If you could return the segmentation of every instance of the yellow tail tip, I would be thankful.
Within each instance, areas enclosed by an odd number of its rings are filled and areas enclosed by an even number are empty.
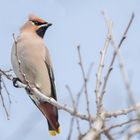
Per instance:
[[[57,131],[58,134],[62,133],[61,132],[61,128],[59,127]]]
[[[54,130],[50,130],[49,132],[51,136],[56,136],[57,132]]]
[[[56,136],[56,134],[60,134],[61,130],[60,127],[56,130],[58,131],[53,130],[49,130],[50,135],[52,136]]]

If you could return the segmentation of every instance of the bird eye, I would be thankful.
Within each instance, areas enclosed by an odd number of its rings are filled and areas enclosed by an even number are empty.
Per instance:
[[[38,26],[42,24],[37,21],[31,21],[35,24],[34,25]]]

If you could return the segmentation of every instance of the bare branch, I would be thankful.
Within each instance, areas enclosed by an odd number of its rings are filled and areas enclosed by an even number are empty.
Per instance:
[[[125,70],[125,65],[124,60],[121,54],[120,49],[118,49],[117,55],[119,62],[121,72],[124,83],[129,97],[129,99],[132,105],[133,104],[135,103],[135,100],[133,96],[134,95],[130,84],[128,75],[126,69]],[[114,40],[114,37],[112,33],[111,38],[111,43],[114,49],[117,51],[117,46]],[[127,28],[125,32],[124,31],[124,35],[125,37],[126,35],[128,30],[133,20],[134,16],[134,15],[133,13]],[[124,40],[124,36],[123,38],[122,40]],[[120,41],[121,43],[123,42],[121,41]]]
[[[9,102],[10,106],[12,102],[10,96],[10,92],[9,92],[7,87],[6,86],[5,82],[4,81],[2,77],[1,80],[3,84],[3,86],[7,94],[7,95]]]
[[[132,106],[128,108],[117,111],[111,112],[107,112],[103,110],[102,105],[103,96],[105,92],[106,87],[108,80],[109,77],[112,70],[113,66],[117,53],[121,46],[123,41],[125,40],[127,33],[133,20],[134,16],[133,14],[124,33],[121,39],[119,44],[118,45],[117,50],[115,50],[112,58],[106,75],[103,84],[102,88],[101,90],[102,80],[102,73],[104,65],[105,58],[108,48],[109,45],[111,40],[112,34],[112,23],[107,19],[106,21],[107,25],[109,25],[111,26],[108,26],[108,32],[104,47],[102,51],[101,50],[101,55],[98,69],[97,73],[96,82],[96,88],[95,92],[96,96],[97,112],[97,114],[93,125],[93,129],[88,132],[82,139],[83,140],[93,139],[94,140],[99,140],[101,135],[100,131],[104,125],[105,120],[108,118],[113,117],[117,117],[121,115],[124,115],[136,110],[137,109],[139,109],[140,105],[140,104],[136,104],[135,106]],[[108,133],[107,135],[109,139],[109,137]]]
[[[85,87],[84,83],[77,94],[76,103],[77,108],[78,107],[79,101],[81,96],[84,89],[84,85]],[[88,70],[87,74],[86,78],[87,76],[87,83],[88,83],[90,78],[91,72],[93,68],[93,63],[91,63]]]
[[[74,121],[74,117],[72,117],[70,123],[70,127],[68,136],[67,140],[71,140],[72,133],[73,129]]]
[[[121,115],[127,115],[127,114],[140,109],[140,103],[138,103],[136,104],[131,106],[125,109],[117,110],[119,111],[109,112],[105,112],[105,114],[106,118],[117,117]]]
[[[93,125],[92,129],[90,130],[89,131],[86,135],[82,137],[82,140],[90,140],[88,139],[99,140],[100,138],[100,131],[104,124],[105,117],[104,115],[104,111],[102,107],[101,93],[100,93],[102,81],[102,73],[104,65],[104,63],[107,51],[109,46],[110,40],[111,31],[112,27],[112,22],[110,22],[108,30],[107,38],[106,38],[104,47],[100,54],[101,54],[101,55],[100,59],[97,73],[96,78],[96,86],[95,93],[96,97],[97,113],[96,118]]]
[[[133,127],[131,131],[132,132],[129,132],[126,138],[126,140],[130,140],[131,138],[137,134],[140,134],[140,126],[138,125],[134,127]]]
[[[2,94],[0,92],[0,96],[2,103],[2,105],[6,114],[8,120],[9,120],[9,116],[10,116],[5,105],[4,99]]]
[[[121,127],[125,125],[127,125],[133,122],[139,121],[140,119],[138,118],[134,119],[130,119],[126,121],[124,121],[118,124],[113,125],[108,128],[104,128],[102,132],[107,131],[109,131],[115,128]]]
[[[15,34],[13,32],[13,37],[15,45],[15,54],[18,64],[20,74],[21,74],[24,81],[28,86],[30,86],[29,82],[26,77],[26,74],[22,71],[21,60],[19,58],[18,53],[17,40],[15,38]]]
[[[65,110],[65,111],[70,113],[72,115],[80,118],[81,119],[88,120],[89,121],[90,120],[89,116],[78,113],[80,112],[75,112],[75,110],[69,107],[65,104],[66,105],[63,105],[59,103],[55,100],[52,98],[50,98],[44,95],[35,88],[32,88],[33,91],[36,97],[38,97],[41,101],[45,101],[50,103],[51,104],[55,106],[59,109]],[[95,118],[90,119],[93,121],[94,119]]]
[[[96,76],[96,87],[95,91],[96,97],[97,110],[97,114],[101,113],[102,111],[102,99],[103,95],[101,98],[100,92],[102,83],[102,73],[104,66],[105,59],[109,45],[110,43],[112,31],[112,23],[110,20],[107,25],[108,27],[108,31],[104,46],[104,47],[100,53],[101,57],[100,55],[100,59],[98,69]]]
[[[121,40],[120,40],[120,43],[118,44],[118,49],[120,48],[123,42],[126,38],[129,29],[133,21],[134,17],[135,16],[134,13],[132,13],[131,17],[127,27],[123,35]],[[117,51],[116,51],[117,54]],[[114,56],[115,57],[115,56]],[[115,58],[114,59],[115,59]]]
[[[76,104],[71,90],[69,86],[67,85],[66,84],[66,88],[70,96],[72,103],[73,107],[75,110],[76,112]]]
[[[105,116],[104,112],[100,115],[102,116],[97,116],[97,117],[94,122],[92,129],[90,129],[88,133],[84,136],[83,136],[81,140],[91,140],[89,139],[94,140],[100,140],[101,133],[100,132],[104,124]]]
[[[80,124],[78,119],[76,118],[77,129],[79,134],[80,137],[82,134],[80,128]]]
[[[113,136],[108,132],[110,131],[104,131],[104,135],[110,140],[114,140]]]
[[[48,102],[53,105],[57,107],[57,108],[65,111],[76,117],[80,118],[81,119],[89,121],[90,120],[89,116],[85,115],[86,114],[81,114],[81,113],[77,111],[75,113],[75,109],[73,109],[69,107],[65,104],[61,104],[54,99],[52,98],[50,98],[44,95],[35,88],[32,88],[27,85],[24,84],[18,81],[17,80],[17,85],[21,88],[28,88],[26,89],[30,88],[30,90],[32,90],[37,98],[42,101],[44,101]],[[9,78],[9,75],[8,75],[1,70],[4,76]],[[11,78],[13,76],[10,75],[10,79],[12,82],[13,78]],[[94,121],[94,117],[92,115],[91,120]]]
[[[3,75],[9,80],[13,80],[13,76],[11,74],[7,74],[7,71],[5,71],[1,69],[0,70],[0,75],[2,76]]]
[[[134,18],[134,14],[132,14],[132,15],[129,22],[127,27],[126,28],[120,41],[117,48],[114,52],[113,56],[111,60],[109,68],[105,77],[104,82],[102,89],[102,96],[105,92],[106,87],[108,80],[108,79],[113,68],[113,65],[117,54],[123,42],[126,38],[126,36],[131,25]]]
[[[9,119],[9,114],[6,107],[3,95],[2,94],[2,88],[1,84],[2,82],[1,78],[2,78],[0,74],[0,96],[2,103],[2,105],[6,114],[8,121]]]
[[[82,59],[80,50],[80,46],[77,47],[79,59],[79,64],[81,69],[84,82],[84,88],[85,90],[84,91],[86,99],[87,108],[87,112],[89,116],[90,119],[91,115],[90,116],[89,102],[88,92],[87,83],[87,79],[84,68]],[[91,128],[91,121],[89,121],[89,125]]]
[[[3,84],[5,90],[8,96],[9,102],[11,104],[11,100],[9,96],[10,96],[8,91],[2,78],[2,74],[0,73],[0,97],[2,102],[2,106],[3,106],[4,110],[5,111],[8,120],[10,119],[10,116],[6,107],[6,105],[4,100],[4,98],[2,94],[2,84]],[[1,71],[0,71],[1,72]]]

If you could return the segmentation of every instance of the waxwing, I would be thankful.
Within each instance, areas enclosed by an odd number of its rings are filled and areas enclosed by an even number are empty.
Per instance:
[[[28,21],[24,24],[20,30],[20,34],[14,42],[12,49],[11,56],[11,60],[13,68],[14,71],[18,79],[25,84],[29,84],[31,87],[35,87],[43,94],[48,97],[51,97],[57,100],[56,91],[55,87],[53,70],[49,52],[47,48],[43,39],[45,32],[50,25],[51,27],[51,24],[40,18],[36,16],[32,15],[31,17],[30,15]],[[28,94],[31,99],[40,110],[46,118],[48,123],[48,128],[51,135],[55,135],[59,133],[60,133],[60,126],[58,120],[58,112],[57,108],[47,102],[43,101],[40,101],[34,94],[34,93],[29,90],[26,89],[26,90]]]

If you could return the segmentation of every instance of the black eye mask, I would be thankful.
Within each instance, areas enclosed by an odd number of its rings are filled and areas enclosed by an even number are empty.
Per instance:
[[[47,22],[42,22],[31,20],[36,26],[41,26],[39,25],[47,24]]]

